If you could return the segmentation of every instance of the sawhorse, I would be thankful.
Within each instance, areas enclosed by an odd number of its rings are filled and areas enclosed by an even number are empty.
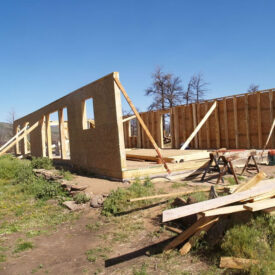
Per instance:
[[[259,169],[256,161],[254,156],[256,155],[256,151],[252,151],[251,153],[250,151],[250,156],[248,157],[244,167],[241,173],[242,176],[244,172],[247,171],[252,170],[256,170],[258,174],[259,173]],[[250,162],[251,159],[252,161],[252,163],[248,163]]]

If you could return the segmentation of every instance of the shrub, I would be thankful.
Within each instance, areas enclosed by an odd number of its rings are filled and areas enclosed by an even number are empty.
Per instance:
[[[44,169],[49,170],[54,168],[53,165],[52,160],[46,157],[37,157],[39,158],[33,157],[31,163],[32,167],[35,169]]]
[[[136,179],[134,183],[128,188],[119,188],[116,190],[111,192],[111,193],[104,202],[103,207],[102,214],[107,215],[105,216],[118,214],[120,212],[129,210],[132,207],[143,206],[151,203],[152,201],[151,200],[141,201],[133,203],[129,203],[127,199],[151,195],[155,193],[155,190],[152,183],[148,179],[142,184],[139,179]]]
[[[84,193],[77,193],[73,198],[75,202],[75,203],[80,204],[86,203],[91,199]]]

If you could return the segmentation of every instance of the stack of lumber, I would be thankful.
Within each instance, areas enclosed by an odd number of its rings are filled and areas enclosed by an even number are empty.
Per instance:
[[[275,179],[269,180],[263,180],[266,176],[262,171],[250,180],[237,186],[232,192],[232,194],[192,204],[163,211],[163,222],[168,222],[196,214],[200,217],[197,221],[188,228],[173,239],[164,249],[166,252],[176,248],[182,244],[180,251],[183,256],[188,253],[196,241],[201,235],[203,232],[207,232],[214,224],[218,222],[221,216],[227,215],[238,212],[251,211],[249,212],[264,211],[265,213],[274,214],[275,208]]]

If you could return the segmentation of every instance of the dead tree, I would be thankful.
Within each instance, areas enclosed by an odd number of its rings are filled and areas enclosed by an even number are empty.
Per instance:
[[[205,93],[208,89],[207,90],[208,83],[204,81],[203,75],[202,73],[198,73],[193,75],[190,80],[188,86],[192,92],[194,96],[194,100],[197,102],[198,102],[204,99]]]
[[[259,89],[259,85],[251,84],[248,89],[247,92],[250,93],[257,92]]]

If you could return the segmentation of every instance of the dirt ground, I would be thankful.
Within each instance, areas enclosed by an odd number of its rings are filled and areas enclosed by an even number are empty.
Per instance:
[[[55,230],[30,238],[35,247],[14,255],[11,249],[19,238],[24,237],[18,233],[1,236],[8,249],[6,262],[0,262],[0,274],[4,275],[45,274],[200,274],[213,268],[208,264],[207,257],[198,257],[191,253],[186,256],[180,256],[177,252],[167,255],[160,252],[166,241],[172,238],[174,234],[162,229],[160,220],[162,211],[165,207],[165,203],[151,208],[135,211],[128,214],[114,217],[108,217],[102,216],[99,209],[88,208],[78,213],[78,217],[72,221],[61,224]],[[78,176],[73,179],[74,183],[81,185],[89,185],[88,190],[94,194],[107,193],[125,184],[103,180]],[[174,192],[184,190],[191,187],[179,185],[183,182],[195,185],[200,184],[199,177],[191,181],[181,180],[174,182],[165,181],[153,182],[155,186],[167,192]],[[267,178],[273,178],[275,174],[275,167],[269,166],[260,166],[260,170],[267,174]],[[212,177],[207,184],[215,184],[216,178]],[[245,180],[255,174],[247,174],[240,180]]]

